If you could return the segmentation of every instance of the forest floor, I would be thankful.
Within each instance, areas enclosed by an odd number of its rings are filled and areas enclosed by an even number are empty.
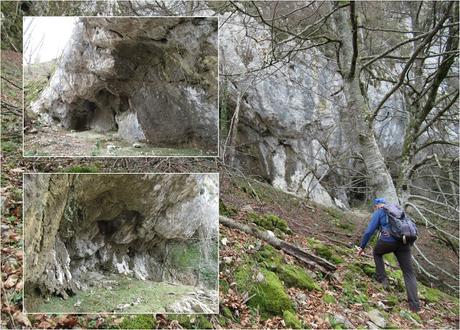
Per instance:
[[[133,329],[156,328],[328,328],[430,328],[459,328],[459,300],[433,287],[418,283],[423,309],[418,315],[408,311],[401,274],[393,257],[387,258],[387,267],[392,284],[389,292],[384,291],[373,278],[373,261],[369,255],[356,259],[353,245],[358,242],[369,216],[368,212],[344,212],[325,208],[240,175],[232,174],[216,160],[190,159],[92,159],[38,159],[22,157],[22,92],[20,88],[22,79],[21,54],[2,51],[2,76],[14,84],[2,79],[2,165],[1,190],[2,280],[1,328],[112,328]],[[221,214],[240,222],[249,223],[265,228],[270,228],[277,235],[325,258],[336,264],[337,269],[333,276],[327,276],[298,262],[282,252],[271,248],[262,241],[239,231],[220,225],[220,312],[215,315],[165,315],[77,314],[60,315],[23,313],[23,295],[22,174],[28,171],[53,172],[195,172],[221,172]],[[458,274],[458,260],[454,252],[432,239],[426,231],[421,230],[420,246],[431,253],[426,256],[447,265],[454,274]]]
[[[120,275],[114,275],[104,279],[105,283],[110,280],[110,285],[105,285],[98,287],[91,287],[84,291],[81,291],[65,300],[60,297],[53,296],[46,299],[32,295],[25,295],[24,300],[24,304],[27,312],[32,313],[102,313],[122,313],[126,314],[135,313],[165,313],[170,305],[180,302],[195,294],[198,288],[192,286],[173,284],[162,282],[144,281]],[[207,306],[211,311],[213,306]],[[206,301],[201,302],[206,305]]]
[[[56,127],[40,127],[26,132],[24,139],[24,156],[48,156],[71,157],[109,157],[156,156],[160,157],[171,156],[205,156],[210,155],[206,152],[201,150],[189,148],[176,148],[154,147],[145,143],[131,143],[125,140],[118,138],[116,132],[99,133],[91,130],[75,132]]]

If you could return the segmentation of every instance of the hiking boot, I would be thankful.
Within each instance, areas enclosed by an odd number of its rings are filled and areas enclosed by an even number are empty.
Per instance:
[[[382,286],[385,291],[390,291],[390,287],[389,283],[387,279],[386,279],[381,282]]]
[[[421,310],[422,309],[418,306],[414,306],[414,305],[409,303],[409,310],[414,313],[418,314]]]

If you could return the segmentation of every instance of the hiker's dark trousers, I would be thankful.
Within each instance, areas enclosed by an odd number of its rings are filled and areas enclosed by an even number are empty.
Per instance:
[[[418,298],[416,278],[412,265],[410,245],[405,245],[399,242],[387,242],[380,240],[378,240],[373,252],[376,268],[376,273],[377,281],[382,282],[388,282],[387,276],[385,270],[383,255],[389,253],[393,252],[397,259],[403,274],[408,300],[410,309],[416,311],[420,310],[420,303]]]

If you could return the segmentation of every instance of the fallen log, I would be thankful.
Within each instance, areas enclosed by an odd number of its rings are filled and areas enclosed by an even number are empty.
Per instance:
[[[278,238],[270,231],[265,230],[261,230],[254,226],[241,223],[220,215],[219,222],[224,226],[242,231],[243,232],[258,238],[268,243],[274,247],[296,258],[302,262],[321,271],[326,274],[336,271],[336,266],[328,261],[299,247]]]

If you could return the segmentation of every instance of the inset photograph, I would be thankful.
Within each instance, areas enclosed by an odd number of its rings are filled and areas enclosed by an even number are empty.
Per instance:
[[[218,212],[219,174],[24,174],[24,246],[25,254],[24,277],[24,310],[28,313],[101,313],[134,314],[138,313],[207,314],[218,313]]]
[[[72,157],[187,156],[218,156],[218,19],[213,17],[25,17],[23,22],[24,74],[24,156]]]

